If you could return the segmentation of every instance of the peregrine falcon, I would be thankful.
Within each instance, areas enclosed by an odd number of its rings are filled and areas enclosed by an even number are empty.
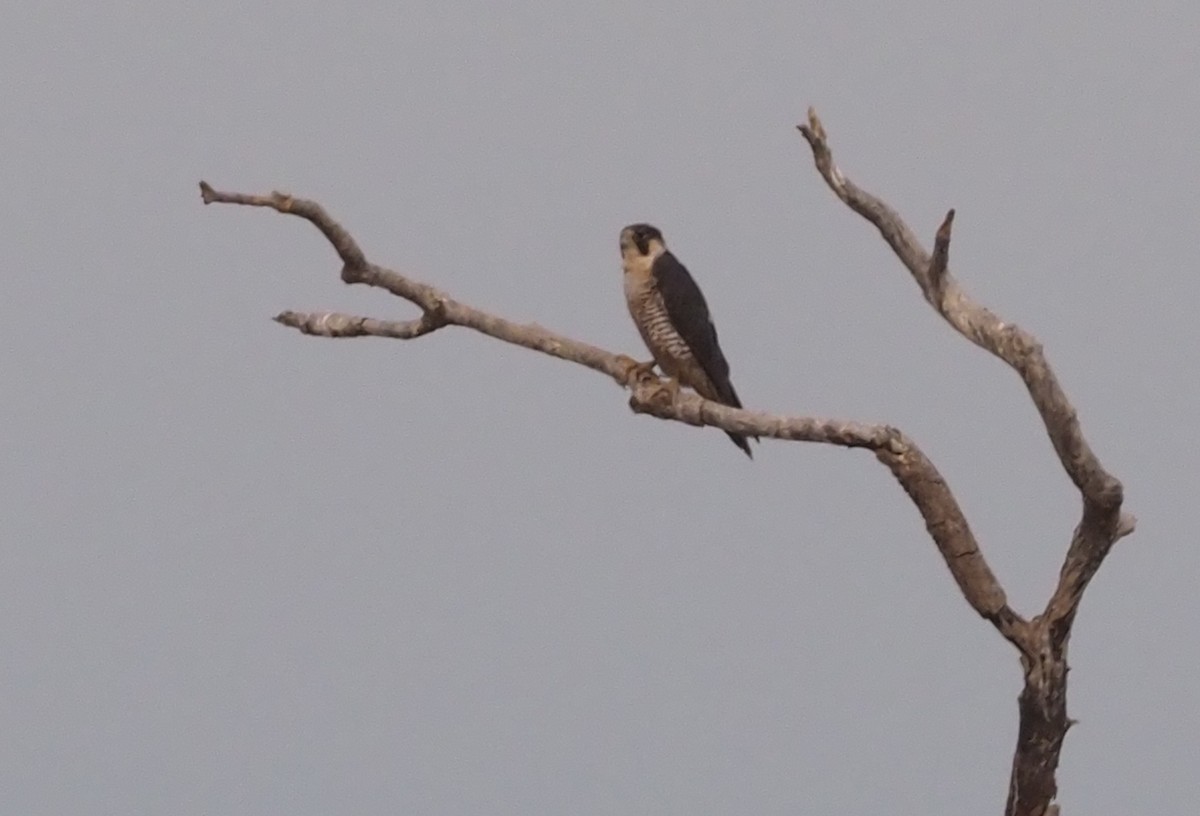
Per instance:
[[[666,247],[661,232],[649,224],[639,223],[625,227],[619,236],[624,275],[624,289],[629,311],[655,361],[638,366],[647,372],[656,362],[672,385],[686,385],[705,398],[736,408],[742,407],[729,375],[729,366],[719,346],[717,335],[704,296],[689,272]],[[753,458],[746,436],[734,433],[727,434],[748,457]]]

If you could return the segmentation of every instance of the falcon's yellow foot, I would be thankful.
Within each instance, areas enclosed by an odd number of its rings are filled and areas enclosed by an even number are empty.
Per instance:
[[[677,379],[669,377],[659,381],[649,396],[649,401],[666,406],[673,404],[677,399],[680,393],[681,385]]]
[[[639,362],[625,355],[617,355],[618,362],[623,366],[626,385],[632,387],[653,376],[653,371],[657,361]]]

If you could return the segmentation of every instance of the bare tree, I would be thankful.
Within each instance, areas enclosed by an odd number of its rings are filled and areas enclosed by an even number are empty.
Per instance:
[[[342,281],[382,288],[418,306],[422,315],[412,321],[396,322],[336,313],[280,313],[275,320],[309,335],[336,338],[368,336],[413,339],[448,326],[467,327],[493,338],[592,368],[630,390],[629,406],[637,413],[747,435],[869,449],[889,469],[921,513],[928,532],[969,605],[1018,650],[1025,685],[1019,699],[1019,727],[1006,806],[1006,816],[1052,816],[1058,813],[1056,773],[1064,738],[1073,723],[1066,709],[1068,639],[1082,595],[1114,543],[1134,531],[1135,517],[1122,512],[1123,484],[1106,471],[1086,442],[1073,407],[1044,356],[1040,343],[1030,334],[970,299],[947,268],[954,209],[937,230],[932,255],[893,209],[849,180],[834,162],[822,123],[810,108],[807,122],[797,127],[810,146],[817,171],[840,200],[876,227],[912,276],[928,304],[962,336],[1004,361],[1020,375],[1042,420],[1055,452],[1082,499],[1081,517],[1070,542],[1056,587],[1042,612],[1029,619],[1011,608],[947,482],[917,444],[897,428],[837,419],[775,415],[726,407],[685,392],[674,395],[654,375],[636,372],[634,360],[552,332],[534,324],[518,324],[458,302],[436,288],[369,262],[355,240],[318,203],[277,192],[265,196],[220,192],[201,181],[203,203],[225,203],[267,208],[306,219],[322,232],[342,260]]]

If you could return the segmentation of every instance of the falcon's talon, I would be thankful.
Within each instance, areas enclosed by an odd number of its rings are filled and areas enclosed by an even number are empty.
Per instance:
[[[677,379],[669,377],[660,381],[654,387],[649,396],[649,401],[653,403],[658,403],[665,407],[671,406],[677,401],[681,391],[681,384]]]
[[[650,379],[657,379],[653,373],[653,370],[657,364],[654,359],[647,362],[639,362],[626,355],[618,354],[617,359],[624,369],[625,384],[631,388]]]

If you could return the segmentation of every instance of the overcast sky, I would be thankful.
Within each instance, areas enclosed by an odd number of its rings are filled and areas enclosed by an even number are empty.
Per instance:
[[[621,390],[595,373],[453,328],[414,342],[310,339],[270,322],[277,311],[333,309],[403,320],[414,308],[381,292],[341,285],[335,255],[308,224],[261,210],[202,206],[196,185],[316,197],[353,232],[372,260],[434,284],[466,302],[627,354],[645,354],[622,301],[616,234],[630,221],[655,222],[706,291],[742,399],[755,409],[891,422],[917,438],[953,486],[1015,608],[1033,615],[1051,591],[1080,507],[1016,375],[942,324],[875,232],[825,188],[794,125],[816,105],[843,170],[898,209],[929,242],[947,207],[958,208],[951,265],[972,294],[1041,338],[1102,460],[1125,484],[1139,532],[1116,547],[1086,596],[1071,647],[1070,731],[1059,776],[1065,814],[1194,814],[1200,810],[1200,670],[1197,520],[1200,162],[1200,4],[1179,0],[1099,13],[1093,3],[665,3],[435,2],[293,3],[17,2],[0,25],[0,210],[5,281],[0,302],[0,812],[7,814],[999,814],[1015,737],[1020,673],[1015,652],[964,603],[905,495],[868,453],[765,440],[750,463],[720,434],[631,415]]]

